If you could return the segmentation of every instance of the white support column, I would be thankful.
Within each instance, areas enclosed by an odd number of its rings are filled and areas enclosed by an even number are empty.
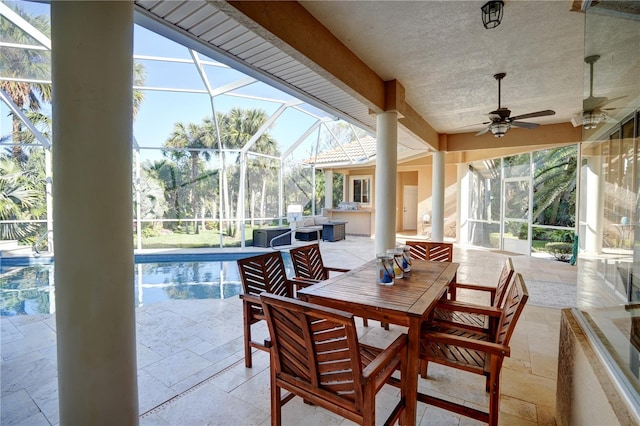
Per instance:
[[[333,192],[333,170],[324,170],[325,180],[325,201],[324,205],[325,209],[329,209],[333,208],[333,202],[332,198]]]
[[[396,246],[396,198],[397,152],[397,112],[384,112],[377,115],[377,129],[375,191],[375,252],[380,253]]]
[[[53,1],[51,7],[52,43],[56,52],[52,55],[53,105],[53,177],[53,205],[55,225],[55,260],[57,349],[60,425],[101,424],[135,425],[139,424],[136,355],[132,198],[132,86],[133,2],[81,2]]]
[[[459,164],[457,168],[457,192],[458,194],[457,205],[456,224],[457,222],[456,242],[465,246],[469,246],[469,224],[468,219],[470,215],[470,209],[469,202],[470,198],[469,189],[469,170],[467,164]]]
[[[431,240],[434,241],[444,241],[444,203],[445,167],[444,163],[445,155],[443,151],[435,151],[432,155],[432,160],[433,164],[432,171],[432,217]]]
[[[585,223],[585,252],[592,254],[599,254],[602,250],[603,221],[604,211],[604,184],[602,176],[601,156],[588,156],[588,161],[583,170],[583,178],[586,182],[586,190],[582,192],[586,206]]]

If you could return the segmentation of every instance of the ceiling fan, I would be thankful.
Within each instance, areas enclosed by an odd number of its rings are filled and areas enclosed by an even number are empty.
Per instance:
[[[593,75],[594,63],[600,59],[600,55],[592,55],[585,58],[585,62],[589,65],[589,77],[590,81],[589,86],[589,96],[583,100],[583,112],[573,117],[571,121],[574,127],[581,125],[583,125],[585,129],[592,129],[598,126],[599,124],[608,120],[608,115],[606,111],[616,109],[614,108],[602,108],[607,104],[616,100],[624,98],[624,96],[611,99],[604,97],[597,97],[593,96]]]
[[[498,82],[498,109],[487,114],[492,121],[481,123],[489,125],[486,128],[477,133],[476,136],[482,135],[489,131],[496,137],[503,137],[508,130],[512,127],[518,127],[530,129],[536,128],[540,124],[520,121],[518,120],[522,119],[545,116],[554,115],[556,111],[550,110],[546,110],[510,117],[511,112],[509,109],[501,107],[501,81],[506,75],[506,73],[499,73],[494,75],[494,77]]]

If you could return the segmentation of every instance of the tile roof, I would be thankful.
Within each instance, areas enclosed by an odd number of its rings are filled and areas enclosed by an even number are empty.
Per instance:
[[[314,164],[318,165],[322,164],[341,163],[349,162],[354,163],[368,160],[376,154],[376,139],[369,136],[357,140],[320,153],[314,158],[309,158],[304,161],[305,164]]]

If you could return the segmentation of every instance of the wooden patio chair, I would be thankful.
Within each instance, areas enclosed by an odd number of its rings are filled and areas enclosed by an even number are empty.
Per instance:
[[[410,255],[412,259],[442,262],[453,262],[453,243],[422,241],[406,241],[406,245],[410,247]],[[447,294],[451,292],[453,288],[455,298],[455,286],[456,279],[454,279],[447,290]],[[446,298],[446,294],[444,294],[442,298]]]
[[[410,254],[413,259],[426,260],[430,261],[453,262],[453,244],[449,243],[441,242],[417,241],[406,241],[406,245],[410,246]]]
[[[492,426],[498,425],[500,389],[500,373],[504,358],[510,356],[509,342],[521,313],[528,298],[528,293],[521,274],[516,273],[513,284],[510,288],[506,298],[505,307],[501,314],[495,333],[475,332],[453,326],[436,331],[430,330],[421,332],[420,351],[421,361],[432,362],[486,376],[486,389],[489,394],[489,408],[488,413],[466,406],[423,394],[418,395],[418,399],[423,402],[435,406],[488,423]]]
[[[320,281],[328,279],[331,272],[349,272],[349,269],[324,266],[319,244],[317,243],[307,245],[290,249],[290,253],[296,277],[313,280]]]
[[[242,284],[243,292],[240,296],[243,302],[244,342],[245,356],[245,367],[252,368],[252,348],[269,351],[269,340],[262,342],[252,340],[251,326],[265,319],[260,298],[262,291],[288,297],[295,297],[295,288],[313,284],[288,279],[281,252],[277,251],[237,260]]]
[[[399,370],[403,376],[406,371],[407,334],[402,334],[385,349],[359,344],[353,314],[272,294],[262,293],[261,298],[271,338],[270,386],[271,396],[271,425],[281,425],[281,407],[295,396],[303,398],[306,402],[320,406],[358,424],[375,425],[375,395],[389,380],[394,371]],[[405,408],[405,396],[402,392],[397,403],[384,424],[391,424],[399,419]]]
[[[325,266],[322,257],[319,244],[316,243],[290,249],[290,254],[294,269],[295,277],[300,279],[309,280],[313,280],[317,282],[329,279],[331,272],[349,272],[349,269],[331,267]],[[368,319],[363,317],[363,325],[368,327]],[[383,323],[383,327],[389,330],[389,325]]]
[[[471,330],[487,331],[496,327],[498,318],[504,307],[504,302],[507,289],[512,280],[515,271],[513,265],[511,258],[507,257],[504,264],[496,286],[461,283],[455,282],[450,285],[451,300],[440,300],[434,309],[431,320],[435,326],[442,323],[451,324],[462,327],[467,327]],[[479,291],[489,293],[490,306],[485,306],[458,301],[455,299],[456,295],[455,288]]]

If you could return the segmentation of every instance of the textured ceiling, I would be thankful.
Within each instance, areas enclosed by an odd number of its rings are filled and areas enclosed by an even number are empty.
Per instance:
[[[498,96],[494,73],[505,72],[507,76],[502,83],[502,105],[511,109],[512,116],[547,109],[554,109],[557,115],[530,120],[543,124],[569,121],[582,107],[583,76],[584,14],[569,11],[570,3],[566,1],[506,1],[502,24],[491,30],[483,28],[480,7],[484,3],[475,1],[341,2],[305,1],[301,4],[385,80],[397,79],[405,86],[407,101],[440,133],[460,133],[482,128],[478,126],[465,127],[486,121],[486,114],[497,108]]]

